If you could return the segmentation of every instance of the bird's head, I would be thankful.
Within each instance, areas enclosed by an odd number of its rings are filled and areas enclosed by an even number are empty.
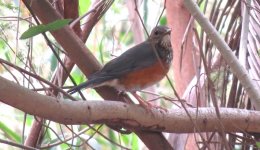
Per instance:
[[[171,39],[170,35],[171,33],[171,29],[169,27],[165,26],[158,26],[154,28],[151,33],[149,39],[154,42],[157,43],[158,43],[162,46],[166,48],[172,47],[171,46]]]

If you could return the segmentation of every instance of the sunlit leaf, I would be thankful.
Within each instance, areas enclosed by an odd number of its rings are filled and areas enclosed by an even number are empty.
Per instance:
[[[86,13],[90,6],[91,2],[92,1],[80,0],[79,1],[79,15],[84,15],[82,14]]]
[[[110,129],[109,132],[109,139],[113,141],[117,141],[117,139],[114,131]],[[111,146],[112,149],[116,149],[116,147],[113,143]]]
[[[125,145],[129,145],[132,137],[131,135],[123,135],[125,134],[121,135],[121,139],[124,143]]]
[[[139,149],[139,145],[138,138],[136,134],[132,134],[132,149]]]

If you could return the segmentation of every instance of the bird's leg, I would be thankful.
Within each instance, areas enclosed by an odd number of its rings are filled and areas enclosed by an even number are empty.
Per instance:
[[[141,106],[149,112],[151,112],[151,108],[161,109],[162,110],[166,112],[168,112],[167,109],[163,108],[159,106],[155,106],[150,103],[146,101],[140,96],[135,92],[131,92],[133,96],[137,99],[140,105]]]
[[[148,110],[152,108],[152,105],[148,102],[146,101],[135,92],[131,92],[133,96],[137,99],[140,105],[147,110]]]
[[[160,106],[155,106],[150,103],[146,101],[140,96],[135,92],[131,92],[133,96],[137,99],[140,105],[144,108],[149,111],[151,111],[151,107],[152,108],[160,109],[166,112],[168,112],[168,110]]]

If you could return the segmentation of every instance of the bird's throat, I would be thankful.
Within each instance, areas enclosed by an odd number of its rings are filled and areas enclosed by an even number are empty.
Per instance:
[[[169,34],[167,34],[164,36],[163,37],[160,44],[161,44],[161,46],[167,49],[171,48],[171,38]]]

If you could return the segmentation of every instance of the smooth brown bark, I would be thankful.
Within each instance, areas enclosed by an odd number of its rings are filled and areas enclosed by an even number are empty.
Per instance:
[[[174,75],[175,87],[177,91],[180,96],[183,95],[184,92],[187,86],[195,74],[195,71],[193,57],[192,53],[193,49],[192,42],[192,30],[189,30],[188,34],[182,49],[182,40],[186,37],[184,37],[187,26],[191,16],[187,9],[184,7],[183,2],[182,0],[173,0],[175,1],[168,0],[166,9],[167,13],[167,18],[168,24],[172,29],[172,35],[171,33],[172,40],[172,44],[174,53],[173,64]],[[183,51],[183,55],[181,55],[182,50]],[[192,29],[193,25],[190,28]]]

